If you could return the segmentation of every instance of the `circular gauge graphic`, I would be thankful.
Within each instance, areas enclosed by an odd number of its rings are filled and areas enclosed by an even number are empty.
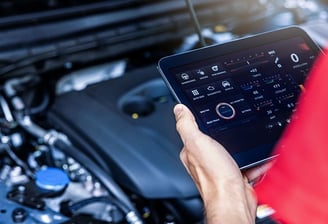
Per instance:
[[[236,112],[233,106],[227,103],[223,102],[224,103],[219,103],[216,107],[216,112],[219,116],[220,117],[223,119],[228,120],[234,118],[236,114]]]

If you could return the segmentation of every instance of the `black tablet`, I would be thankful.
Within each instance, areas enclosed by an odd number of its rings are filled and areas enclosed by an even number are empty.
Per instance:
[[[189,107],[195,116],[201,130],[220,142],[229,152],[236,161],[240,168],[246,168],[263,162],[273,157],[272,150],[281,135],[284,128],[290,121],[291,114],[295,109],[299,95],[304,89],[303,84],[320,51],[320,49],[302,29],[296,26],[285,28],[240,39],[227,43],[207,47],[163,58],[159,61],[158,68],[167,85],[177,100]]]

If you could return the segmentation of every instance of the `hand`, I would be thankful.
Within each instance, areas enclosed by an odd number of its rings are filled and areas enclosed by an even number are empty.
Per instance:
[[[249,183],[253,186],[261,182],[264,178],[266,173],[271,167],[274,163],[274,160],[272,160],[270,161],[243,171],[243,175],[247,178]]]
[[[187,107],[181,104],[177,104],[174,109],[177,130],[181,138],[184,145],[180,155],[180,157],[186,169],[194,181],[204,202],[207,224],[218,224],[222,223],[237,224],[244,223],[242,224],[255,223],[255,214],[257,201],[252,188],[248,182],[248,179],[242,175],[239,168],[233,159],[223,146],[213,139],[201,132],[198,127],[192,114]]]

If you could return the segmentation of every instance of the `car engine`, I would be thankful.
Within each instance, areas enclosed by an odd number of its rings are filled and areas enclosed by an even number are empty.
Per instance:
[[[33,6],[27,1],[8,1],[0,3],[2,15],[0,19],[0,132],[0,223],[24,223],[99,224],[103,223],[196,224],[204,223],[202,202],[195,186],[180,161],[179,155],[182,144],[176,132],[172,108],[176,103],[157,71],[157,61],[164,56],[197,48],[201,46],[185,2],[173,0],[147,1],[130,0],[116,1],[35,1]],[[302,25],[320,43],[325,44],[327,24],[326,1],[281,1],[259,0],[235,1],[213,0],[195,0],[193,5],[202,26],[201,32],[208,44],[222,43],[239,37],[294,24]],[[275,223],[266,216],[259,215],[256,223]]]

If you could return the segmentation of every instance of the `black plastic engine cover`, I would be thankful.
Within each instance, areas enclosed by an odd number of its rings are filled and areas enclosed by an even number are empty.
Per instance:
[[[199,196],[196,187],[180,162],[179,155],[182,144],[176,132],[173,114],[173,107],[175,103],[154,65],[146,68],[131,72],[119,78],[114,79],[91,86],[81,92],[71,92],[58,97],[49,113],[49,117],[54,125],[68,135],[77,146],[104,167],[107,166],[115,179],[124,187],[146,198],[183,198]]]

